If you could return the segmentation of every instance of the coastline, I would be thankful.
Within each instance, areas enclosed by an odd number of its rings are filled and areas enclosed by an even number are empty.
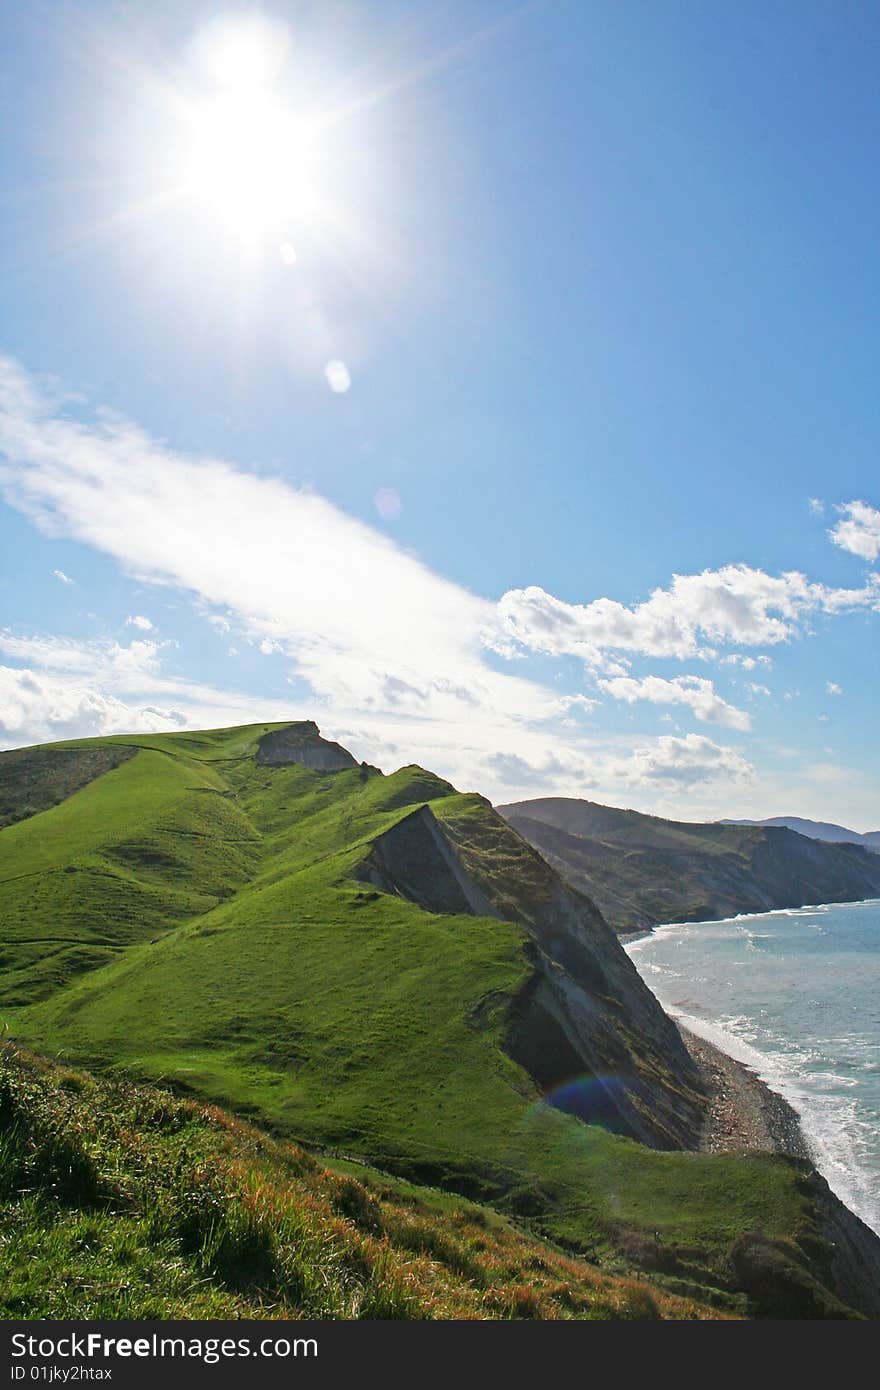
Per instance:
[[[688,1028],[673,1011],[671,1015],[687,1048],[704,1078],[711,1103],[701,1146],[708,1153],[748,1149],[788,1154],[817,1165],[819,1159],[805,1135],[799,1113],[783,1095],[773,1089],[750,1064],[723,1050],[721,1046]],[[617,935],[628,955],[630,946],[650,938],[666,928],[709,925],[826,908],[880,904],[880,898],[864,898],[839,902],[805,904],[800,907],[771,909],[691,922],[653,923],[643,928]]]
[[[706,1119],[700,1142],[700,1151],[712,1153],[753,1151],[785,1154],[815,1164],[815,1157],[803,1131],[799,1114],[781,1094],[775,1091],[749,1066],[689,1029],[673,1015],[673,1020],[688,1051],[697,1066],[706,1087],[708,1102]],[[655,924],[637,931],[619,934],[621,945],[626,947],[652,936],[657,928],[667,924]]]
[[[779,1153],[814,1163],[814,1158],[802,1129],[799,1114],[783,1096],[769,1087],[753,1069],[686,1027],[673,1014],[673,1020],[688,1051],[697,1066],[706,1087],[708,1102],[706,1119],[700,1142],[700,1151],[712,1153],[724,1153],[744,1150]],[[619,934],[619,940],[624,947],[653,936],[655,925],[638,931]]]
[[[783,1096],[771,1088],[752,1068],[686,1027],[679,1019],[672,1016],[683,1042],[699,1070],[705,1084],[708,1098],[707,1114],[699,1149],[713,1154],[744,1150],[785,1154],[815,1164],[815,1158],[803,1131],[799,1114]],[[618,935],[624,947],[653,936],[653,927]]]
[[[620,944],[625,947],[632,944],[637,941],[650,937],[655,929],[653,926],[632,931],[615,933]]]
[[[699,1069],[707,1089],[708,1103],[706,1120],[700,1142],[701,1152],[720,1153],[748,1150],[783,1154],[813,1163],[814,1159],[802,1129],[799,1115],[785,1098],[773,1090],[750,1068],[676,1021],[682,1040]]]

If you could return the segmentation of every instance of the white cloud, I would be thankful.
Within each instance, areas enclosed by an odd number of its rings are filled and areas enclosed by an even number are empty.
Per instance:
[[[496,753],[485,760],[486,767],[503,786],[532,796],[536,787],[544,788],[547,793],[579,795],[610,787],[615,788],[618,796],[637,790],[653,792],[664,784],[667,789],[710,785],[751,784],[754,779],[754,769],[740,754],[701,735],[691,734],[685,736],[664,735],[626,752],[595,751],[591,756],[572,752],[569,756],[546,753],[534,761],[512,753]]]
[[[772,645],[789,640],[799,629],[799,619],[816,611],[835,613],[861,608],[880,610],[880,576],[873,576],[862,589],[831,589],[794,571],[777,576],[744,565],[730,565],[696,575],[674,575],[670,588],[654,590],[648,600],[631,608],[605,597],[584,605],[566,603],[535,586],[507,592],[498,605],[507,638],[531,650],[554,655],[573,654],[599,667],[606,648],[630,650],[648,656],[684,659],[701,654],[700,639],[743,645]]]
[[[215,727],[254,721],[254,697],[242,692],[223,690],[163,673],[161,660],[166,645],[137,639],[125,646],[111,641],[81,641],[42,635],[19,636],[0,629],[0,655],[24,665],[0,665],[0,747],[69,738],[178,729]],[[280,720],[305,717],[312,712],[287,702],[259,700],[259,718]]]
[[[93,679],[111,679],[114,683],[152,678],[158,670],[160,643],[137,639],[124,646],[114,641],[84,642],[51,636],[19,636],[6,629],[0,629],[0,653],[12,659],[30,664],[45,670],[69,673],[87,673]]]
[[[868,561],[875,561],[880,553],[880,511],[864,502],[856,500],[837,507],[843,518],[828,533],[833,543],[839,547]]]
[[[717,693],[711,680],[695,676],[680,676],[669,679],[651,675],[639,679],[627,676],[598,680],[599,688],[618,700],[628,703],[643,701],[664,705],[687,705],[698,720],[744,731],[750,728],[750,715],[724,701]]]
[[[720,665],[740,666],[742,670],[750,672],[760,665],[770,669],[773,664],[772,658],[765,654],[761,654],[757,656],[745,655],[738,653],[729,653],[719,658]]]
[[[635,750],[632,756],[633,777],[637,782],[665,780],[686,784],[712,781],[750,783],[754,778],[754,768],[733,749],[716,743],[702,735],[690,734],[684,737],[664,736],[650,744]]]
[[[126,620],[126,625],[132,626],[142,631],[152,631],[154,626],[150,619],[142,615],[131,615]]]
[[[72,585],[75,581],[60,569],[54,569],[52,572],[53,577],[55,577],[65,585]]]
[[[825,512],[825,502],[821,499],[813,497],[808,499],[808,506],[811,513],[817,516],[823,516]]]
[[[841,686],[834,682],[828,681],[826,684],[826,692],[831,695],[838,696],[843,695],[843,690]]]
[[[118,733],[151,732],[186,725],[186,716],[173,709],[126,703],[80,679],[0,665],[0,740],[5,746]]]

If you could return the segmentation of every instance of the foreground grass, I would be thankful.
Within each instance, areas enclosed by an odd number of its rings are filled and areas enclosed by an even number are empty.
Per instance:
[[[54,1065],[7,1045],[0,1056],[0,1317],[121,1319],[309,1317],[326,1318],[704,1318],[719,1314],[695,1301],[671,1296],[646,1281],[610,1277],[528,1236],[483,1207],[364,1170],[331,1171],[294,1144],[279,1141],[221,1111],[142,1085],[114,1083]]]

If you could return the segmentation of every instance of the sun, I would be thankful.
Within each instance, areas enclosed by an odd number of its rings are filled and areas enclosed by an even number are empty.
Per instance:
[[[191,110],[183,161],[183,188],[187,194],[205,203],[217,218],[245,240],[315,218],[319,203],[316,190],[312,139],[306,123],[296,120],[270,92],[248,90],[224,94]]]
[[[206,92],[187,103],[181,152],[180,187],[185,196],[201,203],[224,227],[245,242],[258,241],[267,235],[285,236],[304,224],[313,224],[320,214],[316,131],[314,125],[293,109],[279,92],[277,80],[285,55],[274,31],[264,25],[242,24],[225,29],[204,45],[201,57],[206,77]]]

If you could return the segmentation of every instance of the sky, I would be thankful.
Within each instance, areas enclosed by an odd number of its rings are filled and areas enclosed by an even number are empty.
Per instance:
[[[880,396],[877,391],[880,209],[876,164],[880,12],[863,3],[537,0],[332,0],[221,5],[193,0],[33,0],[0,13],[4,76],[0,112],[0,748],[86,736],[305,718],[385,772],[415,761],[499,803],[540,795],[578,796],[686,819],[800,814],[868,830],[880,827],[880,760],[874,705],[880,667]]]

